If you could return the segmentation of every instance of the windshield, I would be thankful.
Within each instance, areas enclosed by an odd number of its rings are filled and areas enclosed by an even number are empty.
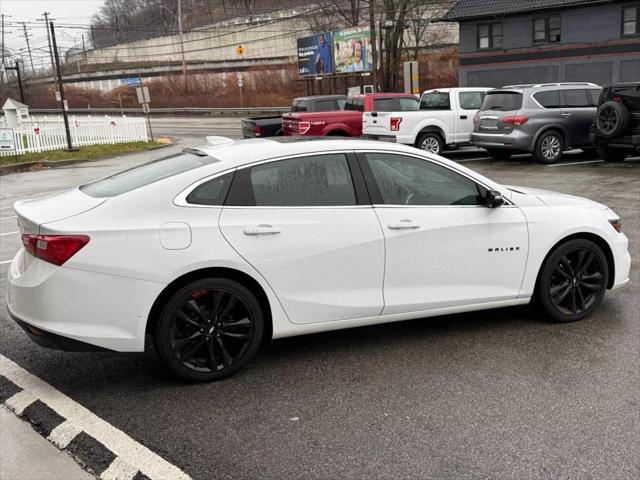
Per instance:
[[[500,92],[488,92],[485,97],[480,110],[484,111],[488,110],[509,111],[521,109],[523,97],[522,93],[516,92],[498,91]]]
[[[81,186],[80,190],[89,196],[100,198],[111,197],[122,194],[171,176],[209,164],[219,161],[197,150],[186,151],[159,159],[115,174],[92,183]]]

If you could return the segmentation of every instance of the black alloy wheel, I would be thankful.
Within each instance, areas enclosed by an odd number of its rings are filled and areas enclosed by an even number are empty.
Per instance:
[[[607,139],[615,138],[621,136],[626,128],[629,118],[628,112],[625,107],[621,103],[613,101],[609,101],[604,103],[597,109],[595,121],[597,129],[600,135]]]
[[[585,317],[593,311],[601,301],[606,289],[608,278],[608,266],[602,250],[593,242],[586,240],[572,240],[558,247],[548,259],[543,269],[540,280],[539,291],[543,306],[552,319],[559,322],[566,322],[578,320]]]
[[[250,360],[256,352],[261,340],[263,331],[263,319],[259,303],[251,292],[239,283],[226,279],[207,279],[194,282],[180,289],[167,304],[162,313],[156,331],[156,345],[159,355],[167,367],[183,379],[191,381],[208,381],[223,378],[236,371]]]

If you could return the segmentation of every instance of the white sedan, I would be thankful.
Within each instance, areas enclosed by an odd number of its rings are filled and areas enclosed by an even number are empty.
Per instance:
[[[409,319],[525,304],[538,297],[550,320],[563,322],[581,319],[596,309],[606,291],[627,284],[631,260],[619,217],[610,208],[587,199],[535,189],[503,186],[449,160],[402,145],[355,140],[223,140],[218,137],[209,144],[131,169],[52,197],[15,203],[24,247],[16,255],[9,269],[8,310],[37,344],[67,350],[144,351],[146,335],[153,336],[158,354],[171,371],[190,382],[224,378],[247,363],[256,352],[262,340]]]

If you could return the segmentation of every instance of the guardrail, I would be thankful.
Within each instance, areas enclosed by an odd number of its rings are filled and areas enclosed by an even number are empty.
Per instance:
[[[151,108],[149,112],[153,115],[197,116],[240,117],[270,115],[279,115],[290,112],[290,107],[261,107],[239,108],[212,108],[190,107],[183,107],[179,108]],[[75,114],[114,114],[137,115],[143,115],[142,108],[70,108],[68,113]],[[60,109],[43,109],[31,108],[30,112],[34,114],[60,114]]]

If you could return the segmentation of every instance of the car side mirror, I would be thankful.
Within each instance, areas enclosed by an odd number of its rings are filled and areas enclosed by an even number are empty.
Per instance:
[[[486,207],[491,208],[496,208],[501,206],[505,203],[502,195],[499,191],[493,190],[488,190],[485,197],[485,203]]]

